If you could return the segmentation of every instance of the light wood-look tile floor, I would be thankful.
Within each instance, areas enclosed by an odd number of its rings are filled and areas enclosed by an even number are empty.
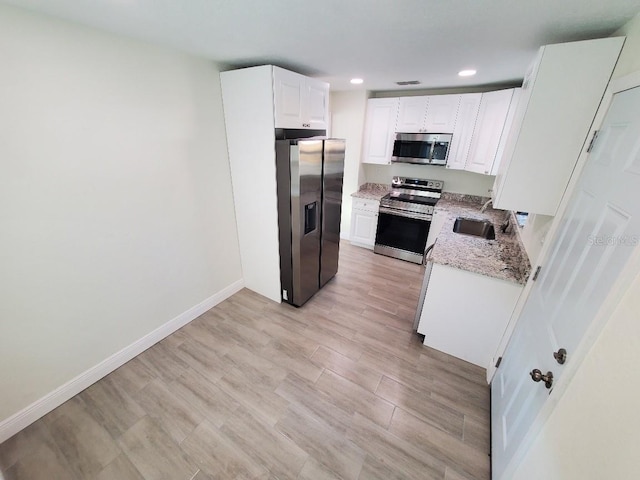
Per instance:
[[[339,274],[301,309],[277,304],[247,290],[239,292],[45,416],[0,446],[0,467],[5,479],[123,480],[288,479],[435,479],[450,480],[489,479],[489,390],[484,379],[484,370],[423,346],[420,337],[410,331],[422,279],[422,267],[377,255],[342,242]]]

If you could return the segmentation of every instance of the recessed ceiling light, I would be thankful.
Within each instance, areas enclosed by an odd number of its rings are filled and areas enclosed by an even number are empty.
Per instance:
[[[363,79],[361,78],[352,78],[350,81],[351,85],[352,84],[358,85],[363,83]]]
[[[470,69],[466,70],[463,70],[458,73],[459,76],[463,77],[472,76],[476,74],[477,73],[476,70]]]

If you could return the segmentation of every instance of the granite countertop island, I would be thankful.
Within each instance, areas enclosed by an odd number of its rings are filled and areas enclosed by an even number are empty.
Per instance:
[[[518,228],[512,213],[502,210],[497,210],[490,207],[481,213],[481,207],[489,198],[475,196],[444,193],[436,206],[437,215],[443,215],[442,227],[430,257],[434,263],[448,266],[524,285],[527,281],[531,268],[529,261],[516,229]],[[453,224],[458,216],[482,220],[488,220],[494,225],[496,240],[489,240],[453,232]],[[510,217],[510,225],[504,234],[499,227]]]

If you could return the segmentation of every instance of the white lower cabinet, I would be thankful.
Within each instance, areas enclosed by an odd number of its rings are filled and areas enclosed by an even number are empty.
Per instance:
[[[420,319],[417,329],[418,333],[425,335],[424,345],[431,347],[484,368],[488,366],[497,348],[523,287],[519,284],[438,264],[433,264]]]
[[[372,200],[366,200],[354,197],[352,207],[350,239],[350,243],[354,245],[370,249],[374,248],[378,217],[378,212],[379,202]]]

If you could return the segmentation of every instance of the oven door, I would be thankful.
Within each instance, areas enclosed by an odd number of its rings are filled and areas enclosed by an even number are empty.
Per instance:
[[[374,252],[419,264],[422,263],[431,221],[431,216],[409,212],[404,212],[390,209],[380,206]]]

